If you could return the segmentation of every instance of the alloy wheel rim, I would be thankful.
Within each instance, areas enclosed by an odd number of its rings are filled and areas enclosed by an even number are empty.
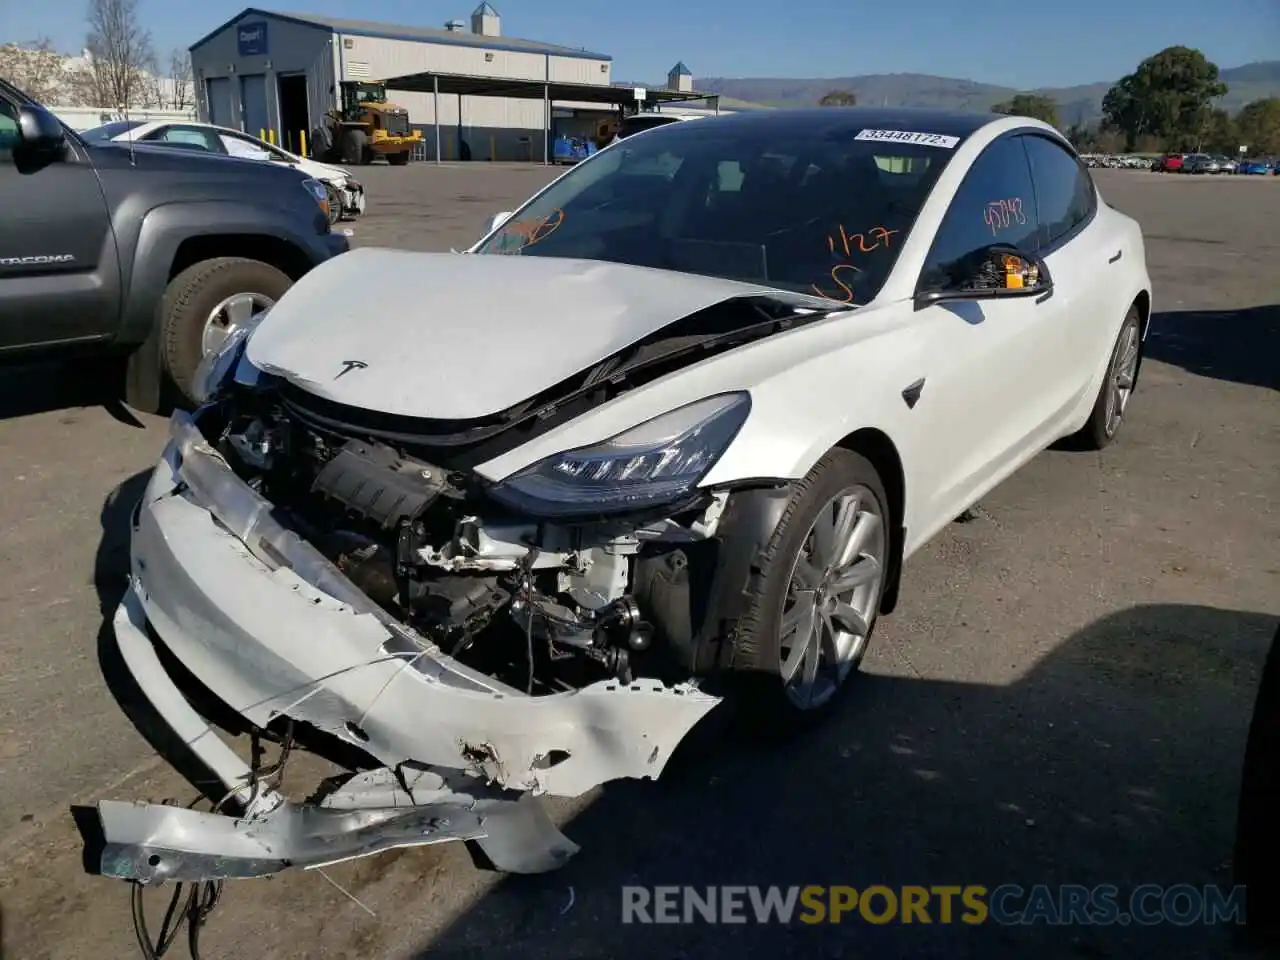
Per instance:
[[[779,671],[789,700],[800,710],[815,710],[833,697],[864,654],[879,601],[886,563],[886,529],[882,508],[873,492],[866,486],[855,484],[828,500],[811,525],[793,564],[779,625],[780,641]]]
[[[220,348],[224,341],[238,329],[245,325],[256,314],[266,310],[274,305],[274,299],[258,293],[237,293],[221,301],[208,315],[202,331],[201,342],[202,356],[206,357]]]
[[[1117,347],[1116,356],[1109,381],[1106,411],[1106,431],[1108,436],[1112,436],[1117,431],[1132,393],[1135,381],[1139,348],[1139,337],[1137,327],[1131,324],[1126,330],[1120,343]]]

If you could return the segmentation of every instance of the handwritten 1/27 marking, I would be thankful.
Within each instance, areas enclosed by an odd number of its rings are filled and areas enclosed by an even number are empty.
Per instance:
[[[528,220],[510,222],[503,227],[507,233],[518,238],[522,241],[512,252],[518,252],[545,239],[559,227],[565,218],[563,211],[558,208],[541,217]]]
[[[839,238],[828,235],[827,240],[829,251],[834,255],[839,256],[841,252],[847,257],[852,256],[855,250],[860,253],[869,253],[879,248],[890,246],[890,237],[902,231],[889,230],[882,226],[877,226],[863,233],[847,234],[842,224],[838,226]],[[853,302],[854,292],[850,285],[860,269],[852,263],[840,262],[831,267],[829,275],[831,280],[843,293],[836,295],[830,294],[815,284],[811,284],[811,288],[818,296],[844,303]],[[875,241],[868,246],[867,238],[871,238]]]
[[[1022,198],[1017,197],[988,202],[985,206],[983,216],[984,221],[990,228],[994,236],[1001,230],[1009,228],[1013,223],[1024,225],[1028,222],[1024,212]]]

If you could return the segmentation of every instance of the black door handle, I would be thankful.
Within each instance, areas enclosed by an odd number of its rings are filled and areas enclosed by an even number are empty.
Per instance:
[[[1109,258],[1108,262],[1109,264],[1118,262],[1122,257],[1122,250],[1118,250],[1113,256]]]

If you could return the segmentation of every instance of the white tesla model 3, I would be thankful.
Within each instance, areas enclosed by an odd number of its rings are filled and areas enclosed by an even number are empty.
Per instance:
[[[306,275],[264,316],[234,334],[201,372],[205,403],[193,418],[181,414],[135,520],[132,585],[114,619],[121,648],[142,689],[223,781],[242,818],[155,806],[101,804],[114,875],[142,879],[248,875],[434,840],[477,839],[505,870],[547,869],[573,846],[519,800],[477,800],[488,788],[572,797],[615,777],[656,777],[687,730],[731,693],[750,697],[752,714],[778,724],[830,708],[865,652],[877,617],[894,607],[902,562],[988,491],[1060,437],[1097,449],[1114,439],[1136,381],[1152,300],[1140,227],[1101,199],[1085,166],[1055,129],[1029,118],[850,107],[743,114],[667,126],[615,143],[550,184],[460,256],[359,248]],[[210,734],[169,674],[175,660],[254,729],[284,737],[303,724],[355,745],[375,762],[322,810],[288,802]],[[381,289],[408,309],[369,311],[366,290]]]

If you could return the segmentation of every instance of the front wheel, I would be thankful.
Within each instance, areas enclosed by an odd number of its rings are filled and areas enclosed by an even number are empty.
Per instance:
[[[1113,441],[1119,429],[1136,384],[1141,341],[1141,320],[1136,305],[1130,308],[1115,342],[1108,367],[1089,418],[1085,425],[1072,439],[1088,449],[1101,450]]]
[[[162,346],[164,368],[186,405],[194,405],[194,374],[203,357],[215,350],[234,330],[248,322],[253,315],[271,307],[293,285],[290,277],[274,267],[261,261],[235,257],[220,257],[196,263],[181,272],[169,283],[161,302]]]
[[[389,165],[408,165],[410,158],[410,152],[406,151],[405,152],[388,154],[387,158]]]
[[[884,486],[873,464],[855,452],[837,448],[826,455],[798,485],[747,588],[750,606],[735,630],[732,668],[753,703],[752,720],[763,720],[773,728],[827,712],[858,666],[866,650],[882,600],[890,558],[891,520]]]

